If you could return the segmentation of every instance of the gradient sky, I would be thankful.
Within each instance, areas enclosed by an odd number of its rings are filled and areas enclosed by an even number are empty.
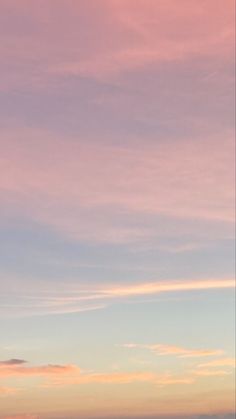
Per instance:
[[[233,419],[234,415],[234,183],[234,0],[0,0],[0,130],[0,419],[75,419],[98,418]]]

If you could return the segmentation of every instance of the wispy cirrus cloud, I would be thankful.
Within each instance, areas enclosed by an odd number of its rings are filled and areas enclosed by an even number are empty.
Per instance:
[[[217,290],[231,290],[235,288],[235,279],[211,279],[199,280],[195,279],[187,281],[171,281],[145,282],[133,284],[105,284],[97,286],[94,284],[89,287],[73,282],[67,282],[66,287],[62,284],[58,284],[57,290],[53,287],[48,286],[46,291],[43,285],[39,282],[34,283],[33,289],[28,281],[25,288],[22,289],[22,281],[20,281],[18,289],[16,280],[14,292],[6,290],[3,282],[2,284],[2,300],[1,309],[2,315],[21,315],[25,316],[34,315],[44,315],[66,313],[76,313],[94,310],[104,309],[111,304],[116,304],[124,301],[129,302],[139,297],[139,302],[145,302],[145,298],[152,296],[162,296],[166,294],[178,294],[183,295],[183,293]],[[174,350],[178,351],[178,347]]]

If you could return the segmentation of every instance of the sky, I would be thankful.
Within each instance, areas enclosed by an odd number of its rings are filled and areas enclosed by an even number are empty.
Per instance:
[[[0,7],[0,365],[0,419],[233,419],[235,411],[234,279],[235,161],[234,125],[234,0],[0,0]]]

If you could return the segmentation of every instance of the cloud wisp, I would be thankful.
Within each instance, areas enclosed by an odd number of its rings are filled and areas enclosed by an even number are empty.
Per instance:
[[[153,353],[158,356],[174,356],[180,358],[192,358],[207,357],[218,356],[223,354],[222,350],[197,349],[189,349],[181,347],[169,345],[159,344],[147,345],[131,343],[127,343],[129,344],[125,344],[121,345],[125,348],[132,349],[144,349],[149,351]]]
[[[67,237],[88,242],[119,243],[131,243],[146,239],[152,240],[157,234],[156,228],[146,220],[150,217],[170,217],[179,230],[177,220],[200,220],[203,224],[209,222],[217,225],[223,223],[226,230],[234,221],[234,185],[233,179],[234,165],[233,161],[234,149],[234,141],[227,132],[223,151],[221,138],[215,139],[193,141],[181,140],[176,147],[169,141],[161,141],[157,144],[153,143],[147,148],[143,146],[134,148],[131,142],[125,147],[89,144],[84,144],[80,139],[72,138],[65,142],[64,138],[52,136],[49,132],[26,129],[17,129],[17,133],[13,131],[3,133],[4,142],[0,158],[3,175],[0,180],[1,211],[10,218],[25,216],[50,228]],[[134,226],[131,220],[134,216],[137,221]]]

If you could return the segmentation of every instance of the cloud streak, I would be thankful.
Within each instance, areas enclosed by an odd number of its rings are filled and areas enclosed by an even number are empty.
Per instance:
[[[210,368],[221,367],[231,367],[235,368],[235,364],[236,364],[235,358],[224,358],[222,359],[212,360],[206,363],[201,364],[197,367],[201,368],[205,368],[212,367]]]
[[[105,291],[110,296],[116,296],[123,297],[127,296],[148,295],[153,295],[161,293],[175,292],[194,291],[204,290],[219,289],[231,289],[235,287],[235,281],[232,279],[228,279],[224,280],[200,280],[181,282],[171,282],[161,283],[159,282],[142,284],[117,288]]]

